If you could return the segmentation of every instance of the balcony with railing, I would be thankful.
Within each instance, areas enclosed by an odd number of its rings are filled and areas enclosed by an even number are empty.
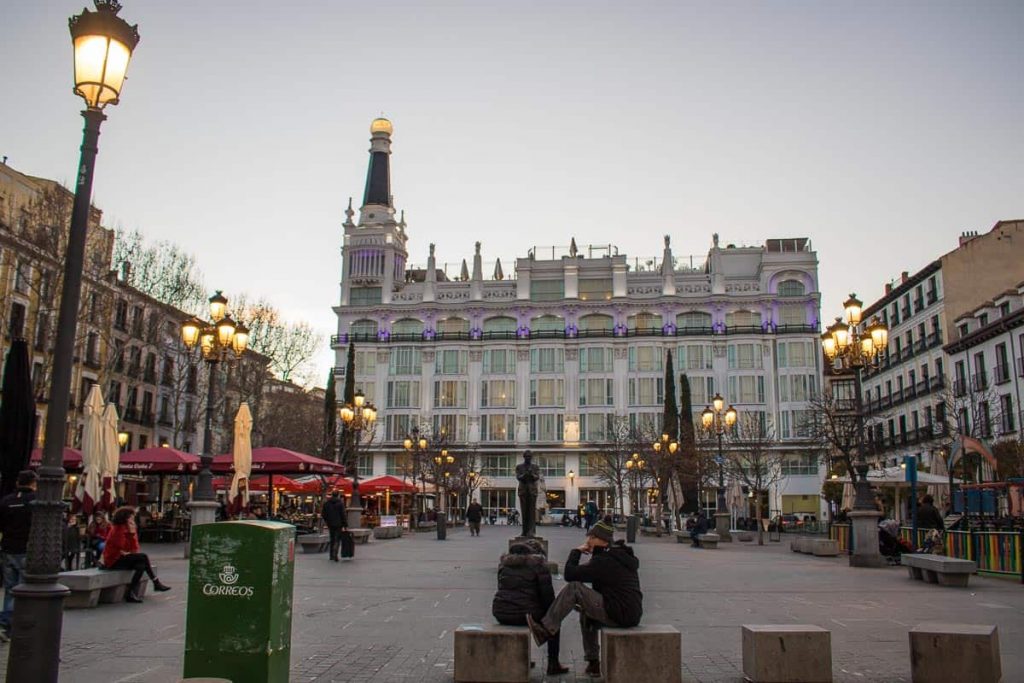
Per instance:
[[[962,377],[959,377],[953,380],[953,392],[955,397],[964,397],[968,392],[968,386],[966,378]]]
[[[994,369],[994,380],[996,384],[1002,384],[1010,381],[1010,373],[1008,365],[1004,364],[997,364]]]
[[[1012,412],[1008,414],[1002,414],[1000,417],[1000,421],[999,425],[1000,435],[1010,435],[1016,431],[1016,426],[1013,413]]]
[[[982,371],[974,374],[971,381],[971,387],[973,391],[979,392],[988,389],[989,385],[988,377],[986,372]]]

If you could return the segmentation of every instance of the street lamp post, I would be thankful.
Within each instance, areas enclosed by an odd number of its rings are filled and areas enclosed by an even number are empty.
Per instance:
[[[659,438],[652,444],[652,448],[656,456],[660,456],[664,450],[670,456],[674,456],[680,447],[680,443],[676,439],[671,437],[668,433],[662,433]],[[667,495],[663,497],[660,486],[661,482],[660,476],[657,480],[658,484],[658,519],[656,523],[659,529],[659,536],[661,531],[662,525],[661,519],[664,515],[664,506]],[[659,474],[664,473],[667,481],[667,485],[671,487],[671,476],[672,470],[658,465]],[[674,511],[670,511],[667,531],[671,531],[671,521]]]
[[[213,459],[213,421],[217,367],[221,363],[240,359],[248,347],[249,331],[244,325],[235,322],[228,314],[228,302],[219,289],[209,300],[210,321],[197,318],[190,318],[181,324],[181,338],[190,356],[198,348],[200,358],[208,365],[208,382],[204,426],[203,447],[200,459],[201,468],[198,474],[196,488],[189,504],[192,525],[215,522],[217,505],[215,492],[213,488],[211,467]]]
[[[349,524],[350,528],[359,528],[361,524],[362,505],[359,489],[359,447],[363,431],[372,428],[377,416],[376,409],[371,402],[366,402],[364,394],[360,391],[355,391],[353,403],[347,403],[338,409],[338,413],[344,424],[347,432],[352,433],[352,449],[351,460],[353,464],[353,491],[348,509]]]
[[[852,465],[854,472],[850,472],[856,493],[853,511],[849,513],[853,528],[853,547],[850,557],[850,566],[885,566],[879,551],[877,523],[881,514],[874,506],[870,484],[867,480],[868,465],[865,457],[863,439],[864,424],[862,394],[862,368],[876,365],[880,354],[887,348],[888,330],[886,325],[875,318],[862,329],[862,302],[852,293],[844,305],[845,320],[839,317],[821,336],[823,351],[832,365],[833,373],[852,369],[854,376],[854,390],[856,430],[856,457]]]
[[[414,426],[411,431],[411,434],[405,438],[403,445],[406,451],[413,460],[413,474],[414,486],[417,473],[421,475],[421,482],[423,485],[423,490],[422,495],[425,496],[425,474],[420,468],[421,461],[424,454],[428,451],[429,443],[425,437],[421,437],[418,426]],[[410,518],[410,529],[417,527],[419,509],[414,509],[412,516]],[[418,505],[414,505],[413,508],[418,508]]]
[[[716,393],[712,400],[712,406],[706,406],[701,415],[703,428],[716,435],[718,450],[716,460],[718,467],[718,482],[716,502],[715,523],[716,532],[722,540],[732,540],[729,531],[731,524],[725,496],[724,458],[723,439],[725,432],[736,424],[738,416],[737,410],[730,404],[726,410],[724,400],[720,394]],[[760,505],[760,500],[755,504]]]
[[[85,122],[67,245],[64,257],[64,271],[54,350],[43,457],[39,470],[38,495],[32,506],[32,525],[20,584],[12,588],[17,604],[12,623],[12,640],[7,667],[7,680],[45,683],[58,680],[63,604],[68,589],[57,582],[60,569],[63,503],[61,497],[64,484],[63,449],[65,444],[77,322],[90,209],[91,193],[100,126],[106,117],[102,110],[109,104],[117,104],[133,50],[139,42],[139,30],[116,15],[122,6],[115,0],[95,0],[96,12],[85,10],[69,20],[74,59],[74,92],[83,98],[87,107],[82,113]]]

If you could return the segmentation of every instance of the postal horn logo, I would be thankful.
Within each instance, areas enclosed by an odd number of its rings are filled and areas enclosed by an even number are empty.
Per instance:
[[[221,582],[226,585],[233,585],[238,581],[239,577],[234,566],[228,564],[223,567],[222,571],[219,575]]]

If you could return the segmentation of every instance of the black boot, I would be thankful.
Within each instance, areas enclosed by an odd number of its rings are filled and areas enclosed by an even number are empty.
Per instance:
[[[553,675],[561,675],[569,672],[569,668],[562,665],[556,660],[549,659],[546,674],[550,676]]]
[[[594,677],[598,677],[601,675],[600,668],[600,660],[588,660],[588,663],[585,672],[588,675]]]
[[[142,603],[143,601],[136,593],[134,589],[129,589],[126,594],[125,601],[129,603]]]
[[[159,579],[154,579],[153,584],[154,590],[158,592],[165,592],[171,590],[171,587],[167,586],[168,585],[162,583]]]

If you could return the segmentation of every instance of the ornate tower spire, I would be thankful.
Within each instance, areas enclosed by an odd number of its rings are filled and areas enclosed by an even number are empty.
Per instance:
[[[391,191],[389,158],[391,153],[391,136],[394,128],[389,120],[381,117],[373,120],[370,127],[371,141],[369,164],[367,172],[363,203],[361,208],[360,225],[369,222],[381,222],[394,214]]]

